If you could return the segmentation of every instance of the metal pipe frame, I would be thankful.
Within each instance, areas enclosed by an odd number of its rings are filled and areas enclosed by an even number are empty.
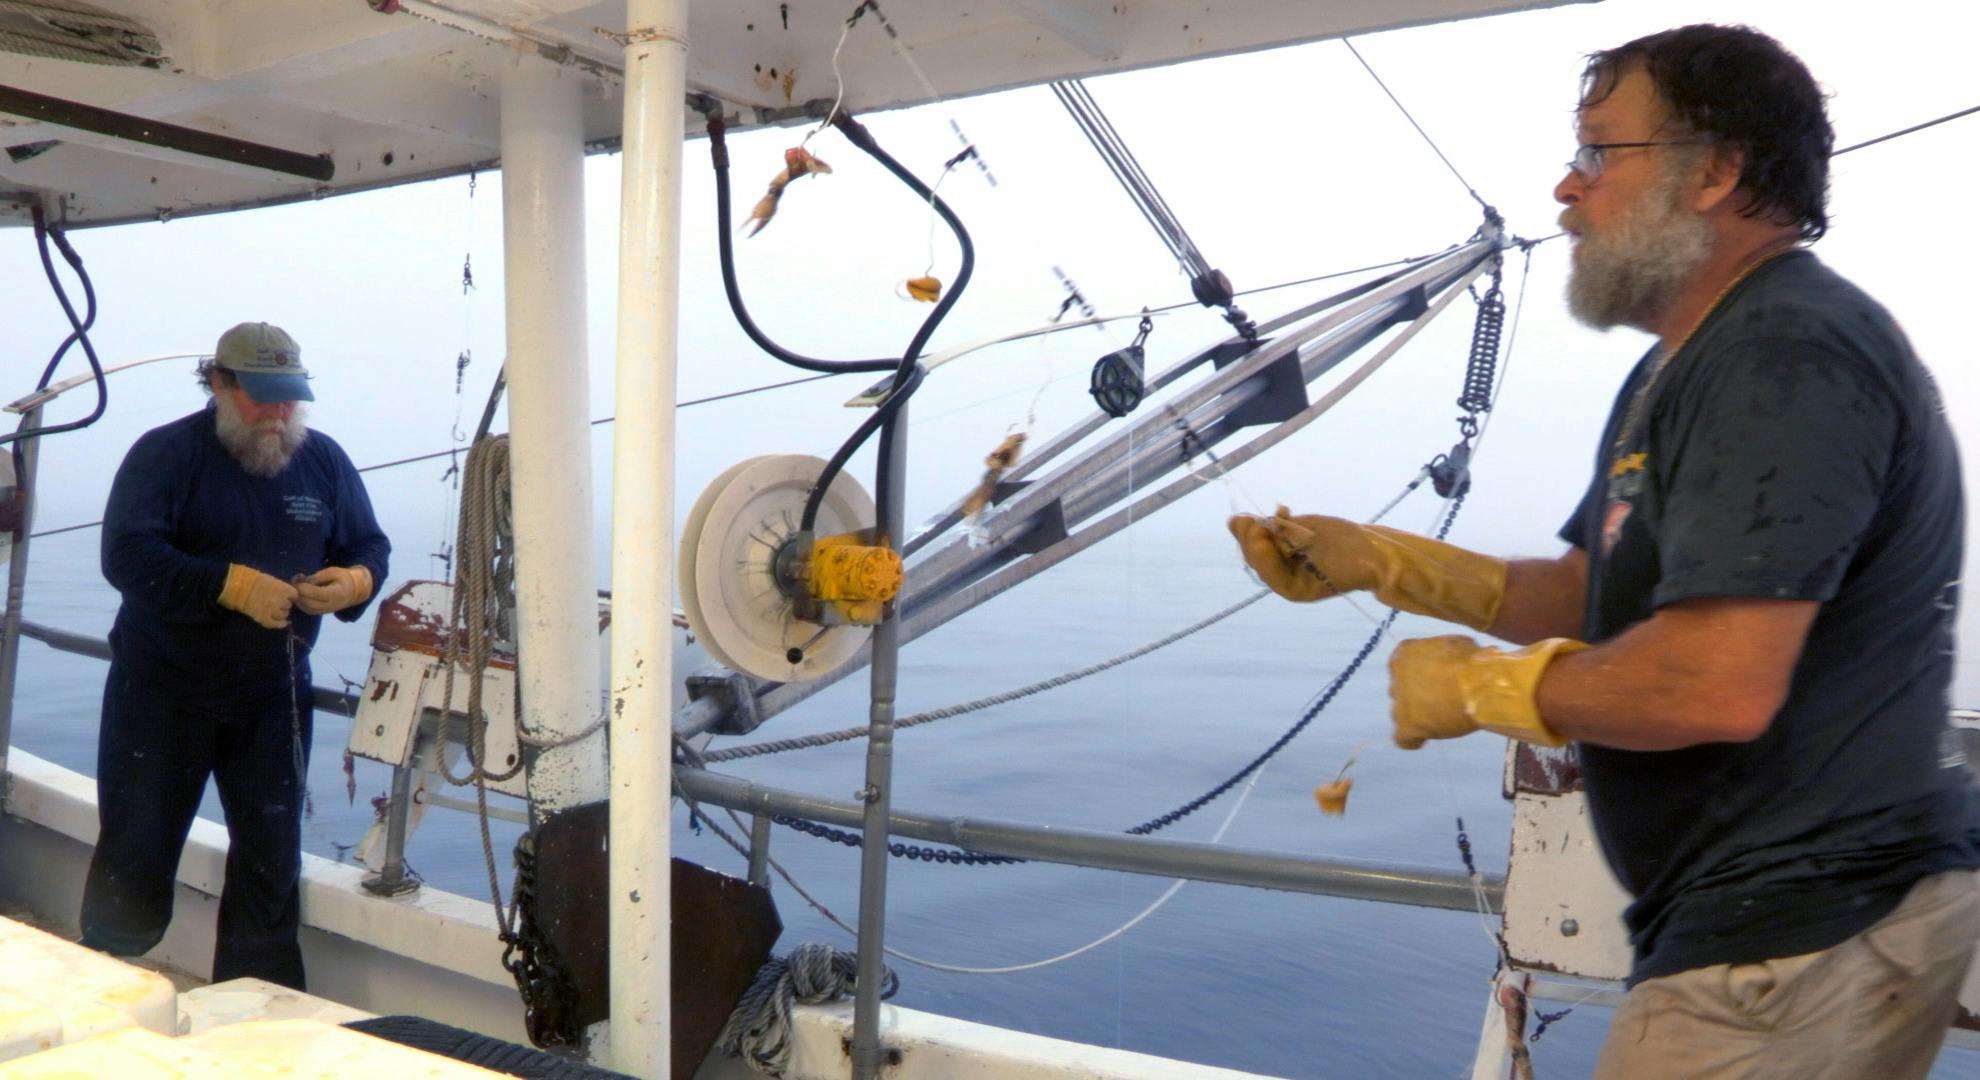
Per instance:
[[[1462,286],[1483,273],[1488,265],[1480,262],[1444,286],[1438,300],[1339,385],[1298,414],[1222,456],[1217,464],[1190,472],[1048,548],[930,602],[915,611],[907,623],[910,634],[918,636],[987,601],[1174,502],[1212,480],[1284,440],[1333,407],[1434,319],[1462,292]],[[1326,370],[1388,329],[1388,323],[1368,318],[1357,335],[1351,334],[1310,359],[1307,364]],[[1128,476],[1144,474],[1119,473],[1115,498],[1097,504],[1103,507],[1129,494]],[[1169,444],[1172,456],[1181,440],[1179,436]]]
[[[1004,480],[1014,483],[1025,479],[1116,418],[1096,410],[1063,432],[1025,454],[1022,460],[1005,474]],[[1268,335],[1386,284],[1406,271],[1396,271],[1390,275],[1359,284],[1281,315],[1259,326],[1260,335]],[[1237,348],[1244,339],[1235,335],[1180,361],[1145,381],[1145,393],[1151,395],[1159,392],[1227,349]],[[911,556],[964,518],[965,496],[917,528],[903,549],[904,557]]]
[[[1068,527],[1081,524],[1128,493],[1128,477],[1144,482],[1184,464],[1175,416],[1183,416],[1202,446],[1213,446],[1243,430],[1226,419],[1269,391],[1268,369],[1296,351],[1301,357],[1301,373],[1310,383],[1392,327],[1426,293],[1438,299],[1369,365],[1379,366],[1462,291],[1463,285],[1484,271],[1508,242],[1495,235],[1469,242],[1393,278],[1382,287],[1350,293],[1323,316],[1288,333],[1210,377],[1151,416],[1064,465],[1010,500],[990,543],[974,545],[959,537],[908,569],[902,642],[911,640],[1174,501],[1212,477],[1199,474],[1186,485],[1152,497],[1027,557],[1014,544],[1036,526],[1038,515],[1056,505]],[[768,719],[859,669],[872,652],[868,647],[837,671],[807,682],[764,685],[758,696],[758,713]],[[1310,408],[1257,437],[1224,458],[1226,469],[1282,440],[1326,410]],[[723,718],[705,698],[675,716],[674,731],[683,736],[706,732]],[[1357,383],[1373,369],[1365,365],[1352,379]],[[1339,400],[1338,390],[1325,399],[1327,408]],[[1178,367],[1196,366],[1209,351]]]
[[[387,813],[386,848],[383,867],[375,874],[366,874],[361,883],[366,890],[379,895],[392,896],[416,890],[419,886],[418,880],[407,876],[404,857],[413,782],[420,766],[403,764],[394,767],[390,801]]]
[[[27,91],[16,87],[0,85],[0,111],[41,122],[235,165],[241,165],[327,184],[334,176],[335,164],[329,155],[310,155]]]
[[[523,57],[501,72],[502,197],[510,457],[518,621],[518,692],[534,728],[553,739],[590,728],[600,709],[598,641],[587,352],[581,80],[575,73]],[[540,750],[530,761],[529,788],[533,812],[539,819],[603,799],[607,794],[606,740],[602,735]]]
[[[747,879],[752,884],[766,887],[770,884],[768,867],[772,820],[767,814],[752,815],[751,824]]]
[[[868,842],[862,849],[852,1052],[853,1080],[877,1080],[886,1057],[879,1030],[885,965],[884,946],[896,697],[902,614],[900,603],[891,601],[873,635],[867,756],[861,827]],[[907,422],[908,406],[905,402],[880,433],[877,513],[883,543],[899,536],[904,525]]]
[[[112,655],[107,640],[50,627],[24,619],[19,622],[19,636],[39,641],[58,651],[108,661]],[[358,703],[357,695],[314,685],[311,689],[311,705],[314,710],[337,713],[347,717],[354,716]]]
[[[894,810],[888,818],[892,834],[997,855],[1147,875],[1459,911],[1477,911],[1478,895],[1469,876],[1395,866],[1314,859],[1292,854],[1234,848],[1205,843]],[[690,799],[756,815],[782,814],[854,829],[863,824],[865,805],[753,784],[743,779],[684,766],[675,767],[676,784]],[[1503,907],[1504,878],[1480,876],[1485,901],[1494,913]]]
[[[34,502],[34,484],[38,463],[39,438],[28,438],[19,442],[21,473],[14,478],[14,490],[19,509],[16,535],[11,544],[4,617],[0,619],[0,803],[5,797],[6,762],[11,742],[11,729],[20,641],[23,631],[22,615]],[[42,407],[37,403],[26,410],[21,426],[24,432],[41,428]]]
[[[1199,383],[1167,404],[1170,411],[1191,417],[1215,399],[1226,413],[1243,406],[1264,389],[1263,380],[1253,383],[1285,355],[1380,308],[1399,309],[1408,296],[1420,288],[1426,289],[1496,252],[1497,243],[1480,239],[1461,246],[1396,278],[1388,285],[1342,303],[1309,324],[1272,341]],[[1170,423],[1166,415],[1136,421],[1048,477],[1030,486],[1010,501],[988,537],[974,545],[959,539],[910,568],[905,591],[910,595],[933,588],[962,572],[985,550],[1013,543],[1035,526],[1035,514],[1092,480],[1095,475],[1120,463],[1131,446],[1146,440],[1148,425],[1165,426]]]
[[[623,54],[625,78],[615,374],[615,415],[613,474],[612,634],[610,676],[608,851],[610,1067],[642,1077],[667,1076],[671,1057],[671,753],[673,513],[679,320],[681,210],[689,0],[628,0]],[[579,599],[591,606],[591,582]]]

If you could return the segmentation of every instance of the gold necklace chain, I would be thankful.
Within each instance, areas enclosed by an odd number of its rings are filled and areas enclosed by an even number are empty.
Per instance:
[[[1702,326],[1718,309],[1732,291],[1761,267],[1777,257],[1795,249],[1797,245],[1791,241],[1751,260],[1728,281],[1672,347],[1661,350],[1651,369],[1633,394],[1623,422],[1619,427],[1612,448],[1618,455],[1634,435],[1651,390],[1656,386],[1669,363],[1678,355]]]

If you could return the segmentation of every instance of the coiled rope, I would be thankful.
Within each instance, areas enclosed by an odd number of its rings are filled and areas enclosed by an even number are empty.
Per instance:
[[[452,616],[443,657],[443,691],[437,740],[443,751],[437,766],[447,782],[458,785],[511,779],[524,768],[520,758],[503,771],[489,771],[484,760],[486,724],[470,722],[468,736],[469,771],[457,777],[444,759],[453,720],[454,685],[457,666],[471,672],[465,714],[473,719],[482,716],[482,674],[490,659],[495,641],[504,636],[502,597],[512,595],[514,589],[512,518],[509,497],[509,450],[507,436],[484,438],[471,446],[464,466],[452,601]]]
[[[155,65],[163,58],[161,42],[146,26],[125,17],[77,0],[0,0],[0,50],[36,57],[115,66]]]
[[[789,1067],[792,1050],[791,1015],[794,1003],[817,1004],[838,1000],[852,994],[857,984],[857,955],[819,942],[798,945],[787,957],[770,959],[761,967],[717,1038],[717,1046],[728,1055],[741,1057],[755,1069],[772,1077],[783,1077]],[[884,965],[881,999],[891,998],[899,990],[898,976]]]

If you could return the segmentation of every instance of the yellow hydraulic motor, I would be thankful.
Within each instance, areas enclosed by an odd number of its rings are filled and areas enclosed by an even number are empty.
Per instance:
[[[885,604],[897,595],[903,582],[903,564],[900,554],[887,546],[869,544],[866,531],[817,538],[812,544],[809,558],[805,563],[804,581],[810,600],[818,606],[817,614],[800,611],[800,616],[816,622],[872,625],[882,621]]]

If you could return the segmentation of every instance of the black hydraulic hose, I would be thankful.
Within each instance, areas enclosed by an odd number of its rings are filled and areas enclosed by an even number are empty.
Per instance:
[[[727,149],[725,139],[725,125],[718,107],[706,112],[707,128],[714,170],[718,221],[717,231],[720,267],[729,304],[739,326],[751,340],[772,356],[787,364],[807,370],[833,373],[881,371],[897,368],[898,359],[884,358],[865,360],[834,361],[812,358],[785,349],[769,338],[748,314],[739,289],[734,265]]]
[[[925,202],[929,203],[955,234],[960,248],[960,264],[955,281],[939,300],[910,343],[900,362],[902,373],[920,355],[928,340],[967,287],[974,270],[974,247],[968,232],[953,210],[922,181],[881,148],[866,129],[848,114],[841,112],[833,122],[850,141],[875,159],[915,192]]]
[[[895,175],[935,210],[956,236],[960,251],[960,264],[956,278],[926,318],[898,362],[892,390],[868,421],[862,424],[832,458],[808,496],[799,531],[811,532],[827,488],[852,455],[882,424],[891,424],[912,393],[919,387],[926,370],[916,361],[932,334],[963,293],[974,272],[974,247],[968,232],[952,209],[935,192],[879,146],[867,130],[848,114],[840,113],[832,121],[848,139]]]
[[[91,413],[79,420],[60,425],[0,435],[0,445],[14,444],[23,439],[75,430],[92,425],[107,410],[107,384],[101,363],[87,334],[97,315],[97,303],[91,280],[80,257],[68,242],[64,231],[47,223],[42,207],[37,205],[32,208],[32,220],[40,259],[51,288],[70,323],[71,331],[49,360],[36,386],[37,392],[48,387],[61,360],[72,346],[80,341],[93,374],[98,393],[96,405]],[[58,276],[48,249],[51,238],[79,279],[85,294],[85,315],[79,318]],[[22,464],[16,451],[16,475]]]
[[[826,464],[808,497],[799,528],[801,532],[811,532],[826,490],[860,446],[884,425],[891,431],[892,421],[925,377],[925,369],[919,363],[913,363],[905,380],[897,375],[894,380],[898,389],[890,394],[841,446]],[[885,509],[885,490],[883,486],[876,504],[876,515]],[[880,462],[880,476],[883,480],[888,474],[884,452]],[[885,521],[884,515],[877,520]]]

